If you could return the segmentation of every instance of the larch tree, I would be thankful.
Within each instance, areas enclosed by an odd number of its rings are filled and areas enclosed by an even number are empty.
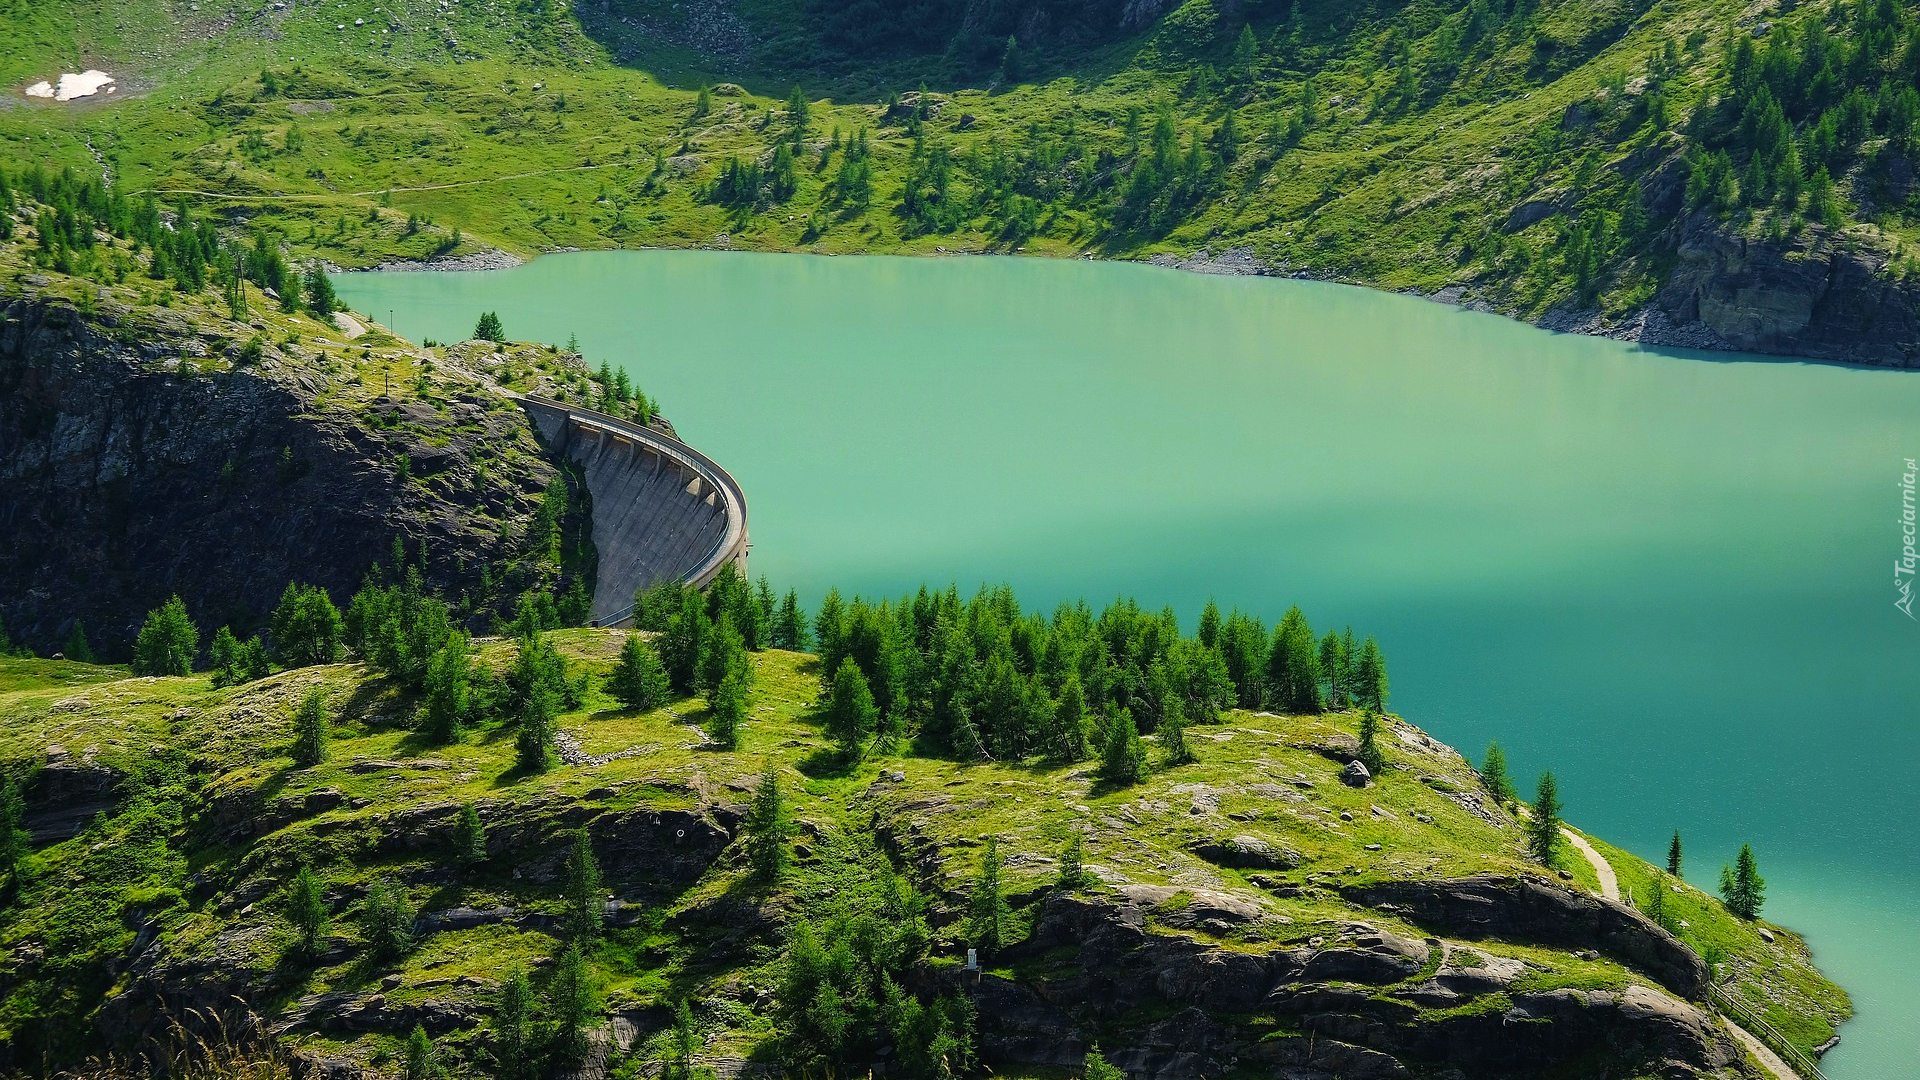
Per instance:
[[[290,754],[298,766],[311,768],[327,758],[329,719],[325,694],[319,687],[313,687],[304,695],[293,719],[294,738]]]
[[[1540,778],[1535,799],[1531,807],[1531,816],[1527,830],[1530,856],[1541,866],[1553,866],[1559,839],[1561,805],[1557,795],[1557,784],[1551,772],[1545,772]]]
[[[793,818],[772,759],[767,759],[745,820],[748,859],[756,875],[765,882],[776,882],[786,870],[790,856],[790,842],[794,827]]]
[[[455,864],[463,870],[469,869],[485,861],[487,857],[487,840],[484,826],[474,803],[464,803],[457,814],[452,835],[452,853]]]
[[[1757,918],[1765,900],[1765,881],[1758,872],[1756,859],[1749,844],[1743,843],[1734,866],[1730,868],[1722,866],[1720,890],[1727,909],[1742,918],[1751,920]]]
[[[1185,710],[1178,695],[1168,691],[1163,698],[1161,717],[1157,732],[1164,766],[1173,767],[1193,763],[1198,760],[1186,738],[1185,731],[1187,724]]]
[[[1063,683],[1059,697],[1054,704],[1053,731],[1056,742],[1050,749],[1051,755],[1062,761],[1073,762],[1084,760],[1089,754],[1086,701],[1083,687],[1077,672],[1069,672]]]
[[[868,680],[852,657],[845,657],[841,662],[833,677],[828,701],[826,723],[829,734],[847,758],[857,760],[863,756],[868,741],[876,729],[879,714]]]
[[[1147,773],[1146,752],[1130,710],[1123,707],[1108,719],[1106,744],[1103,749],[1100,776],[1114,785],[1125,786],[1139,782]]]
[[[79,663],[92,664],[97,661],[86,634],[83,622],[77,618],[66,640],[62,651],[65,659]]]
[[[500,996],[493,1019],[493,1052],[500,1080],[533,1080],[537,1067],[533,988],[525,970],[517,967],[510,970],[500,985]]]
[[[1318,713],[1322,705],[1318,659],[1310,626],[1297,606],[1286,612],[1276,629],[1266,682],[1276,708],[1292,714]]]
[[[606,684],[609,694],[631,710],[648,711],[661,707],[668,701],[672,690],[671,683],[658,651],[639,632],[631,632],[623,643],[619,659]]]
[[[1379,744],[1380,715],[1371,707],[1363,707],[1359,723],[1357,757],[1375,779],[1380,779],[1385,770],[1387,763],[1384,751]]]
[[[599,934],[604,917],[606,898],[601,872],[593,851],[590,837],[585,828],[575,831],[563,870],[563,894],[565,907],[561,922],[564,936],[570,941],[584,946],[590,944]]]
[[[148,676],[184,676],[190,674],[198,650],[199,632],[188,616],[184,602],[175,594],[159,608],[149,612],[136,639],[132,669],[134,674]]]
[[[320,939],[326,934],[330,920],[330,912],[325,898],[324,889],[318,877],[309,866],[302,866],[289,887],[286,905],[286,914],[295,931],[297,946],[302,954],[310,957],[318,954]]]
[[[1488,793],[1499,806],[1506,806],[1515,801],[1517,796],[1506,762],[1504,752],[1496,741],[1489,744],[1479,775]]]
[[[584,1059],[589,1046],[588,1031],[597,1019],[598,1006],[593,989],[592,973],[582,949],[578,943],[569,942],[555,960],[553,972],[547,987],[547,998],[555,1029],[555,1050],[564,1062],[576,1065]]]
[[[998,837],[990,834],[985,840],[980,863],[970,894],[966,929],[968,941],[981,952],[990,953],[1003,946],[1010,910],[1002,890],[1001,879],[1003,859],[999,852]]]
[[[524,773],[544,773],[552,764],[551,744],[555,729],[555,719],[558,712],[558,702],[555,694],[546,685],[536,684],[529,688],[519,713],[515,744],[517,765]]]

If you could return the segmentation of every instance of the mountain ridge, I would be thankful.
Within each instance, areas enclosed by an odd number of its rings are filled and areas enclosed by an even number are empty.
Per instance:
[[[0,64],[24,80],[58,57],[126,56],[143,69],[124,100],[0,109],[0,156],[110,170],[126,189],[204,190],[238,197],[203,202],[237,231],[265,230],[291,253],[354,267],[500,248],[520,255],[574,248],[727,246],[794,251],[936,253],[939,249],[1176,259],[1246,247],[1269,269],[1458,300],[1555,328],[1900,367],[1920,356],[1912,170],[1918,33],[1911,12],[1880,0],[1804,4],[1582,0],[1378,3],[918,4],[850,27],[792,0],[734,3],[436,4],[230,5],[220,20],[141,0],[164,32],[81,5],[65,16],[14,12],[33,48]]]

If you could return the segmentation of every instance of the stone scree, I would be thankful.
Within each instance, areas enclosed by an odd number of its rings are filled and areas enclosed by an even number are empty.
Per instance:
[[[590,616],[594,626],[630,626],[634,593],[662,580],[680,580],[703,588],[729,562],[745,573],[748,545],[746,501],[740,487],[726,471],[699,452],[660,431],[593,411],[529,395],[518,398],[548,447],[581,466],[592,501],[592,538],[598,554],[598,577]]]

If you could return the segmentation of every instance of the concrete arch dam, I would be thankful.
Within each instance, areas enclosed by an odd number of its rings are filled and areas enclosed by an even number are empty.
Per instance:
[[[731,476],[709,458],[664,432],[605,414],[532,395],[518,397],[549,448],[580,465],[592,500],[592,536],[598,555],[598,571],[591,614],[594,626],[630,625],[635,592],[664,580],[676,580],[703,587],[729,562],[745,570],[748,547],[747,510],[743,492]]]

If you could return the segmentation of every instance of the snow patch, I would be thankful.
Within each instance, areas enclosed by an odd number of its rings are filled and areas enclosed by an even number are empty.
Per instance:
[[[30,97],[47,98],[62,102],[98,94],[103,90],[110,94],[116,92],[115,79],[111,74],[95,69],[80,73],[64,73],[59,76],[57,84],[43,80],[26,87],[25,94]]]

